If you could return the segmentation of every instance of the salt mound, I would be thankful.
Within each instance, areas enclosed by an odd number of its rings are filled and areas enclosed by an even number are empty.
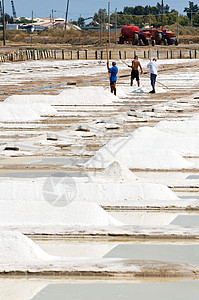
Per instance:
[[[48,255],[29,238],[18,232],[14,232],[6,231],[4,232],[0,232],[0,264],[6,264],[25,263],[29,263],[42,260],[46,261],[51,259],[52,261],[52,256]]]
[[[0,225],[11,226],[26,226],[30,227],[49,226],[67,226],[71,227],[76,226],[104,226],[113,225],[117,226],[121,224],[95,203],[80,202],[76,201],[76,183],[71,180],[68,184],[64,180],[63,184],[59,178],[51,178],[52,182],[50,180],[38,185],[31,182],[26,184],[20,182],[15,180],[1,181],[0,186]]]
[[[186,135],[195,134],[199,134],[199,117],[198,119],[191,118],[193,119],[191,119],[184,121],[162,121],[158,123],[155,127],[159,130],[172,134],[188,134]]]
[[[112,100],[116,100],[118,98],[111,94],[109,89],[106,89],[102,87],[76,87],[74,88],[70,88],[62,91],[59,95],[60,96],[64,96],[68,104],[77,105],[96,105],[111,104]]]
[[[41,116],[54,116],[57,112],[57,110],[52,107],[52,106],[48,104],[38,103],[32,103],[28,105],[28,106],[38,114]]]
[[[199,119],[199,114],[194,115],[191,119],[190,117],[190,120],[194,120],[198,121]]]
[[[41,118],[40,115],[35,112],[32,108],[27,106],[28,105],[11,104],[3,102],[4,103],[0,103],[0,122],[18,122],[29,121],[38,120]]]
[[[120,162],[115,161],[109,165],[100,175],[101,178],[107,179],[115,182],[118,181],[134,181],[138,178],[124,165],[119,163]]]
[[[193,165],[184,159],[178,152],[170,150],[153,150],[149,149],[149,150],[143,149],[145,150],[139,149],[135,150],[127,149],[120,149],[117,153],[108,151],[106,147],[102,147],[87,163],[83,164],[88,168],[105,168],[109,166],[113,161],[118,160],[129,168],[136,169],[145,169],[168,170],[187,169],[193,167]]]
[[[111,94],[109,90],[102,87],[77,87],[73,88],[68,88],[64,90],[57,96],[51,95],[14,95],[7,98],[4,102],[9,103],[26,104],[39,103],[55,105],[106,105],[112,104],[112,100],[117,100],[118,98]]]
[[[78,190],[77,199],[81,199],[81,201],[94,202],[100,205],[105,206],[113,205],[120,206],[130,205],[131,206],[140,206],[154,205],[162,205],[163,201],[164,205],[169,205],[175,201],[175,206],[180,199],[166,186],[160,184],[142,183],[138,181],[126,181],[116,182],[113,180],[105,181],[104,178],[99,178],[102,176],[97,176],[95,179],[89,182],[85,183],[82,177],[82,182],[79,182],[78,186]]]

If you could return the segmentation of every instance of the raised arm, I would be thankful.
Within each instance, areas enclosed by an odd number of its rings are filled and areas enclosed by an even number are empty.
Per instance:
[[[107,69],[109,73],[110,71],[109,62],[107,62]]]

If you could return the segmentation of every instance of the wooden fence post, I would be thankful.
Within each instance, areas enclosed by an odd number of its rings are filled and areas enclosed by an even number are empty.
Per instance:
[[[62,50],[62,60],[64,60],[64,50]]]

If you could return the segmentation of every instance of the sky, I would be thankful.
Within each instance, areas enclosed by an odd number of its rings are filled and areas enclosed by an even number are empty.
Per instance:
[[[22,16],[27,17],[31,17],[32,9],[34,13],[34,17],[49,17],[53,8],[55,17],[64,17],[66,8],[66,4],[67,0],[32,0],[14,0],[14,3],[17,14],[17,18]],[[108,0],[70,0],[69,11],[69,20],[77,20],[80,15],[85,18],[93,16],[95,12],[97,12],[99,8],[107,8]],[[133,7],[137,5],[141,5],[144,6],[148,5],[153,6],[157,4],[158,0],[152,0],[148,1],[144,0],[139,0],[139,2],[134,0],[114,0],[110,0],[111,4],[111,12],[115,11],[116,7],[121,12],[125,6]],[[182,13],[184,9],[184,7],[188,7],[189,3],[189,0],[164,0],[164,4],[168,4],[170,7],[175,9]],[[11,4],[10,0],[5,0],[5,10],[8,14],[12,15]],[[197,5],[198,0],[192,1]],[[161,2],[161,0],[158,1]]]

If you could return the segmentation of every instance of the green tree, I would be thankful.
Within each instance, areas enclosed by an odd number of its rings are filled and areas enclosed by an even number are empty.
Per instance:
[[[182,26],[189,26],[190,25],[190,21],[188,17],[183,15],[179,15],[179,24]]]
[[[123,14],[135,15],[133,14],[135,14],[134,9],[134,7],[124,7]]]
[[[16,23],[23,24],[33,23],[32,22],[32,20],[29,20],[24,17],[21,17],[20,19],[16,21]]]
[[[198,13],[196,14],[195,14],[192,21],[193,21],[193,26],[199,27],[199,13]]]
[[[134,11],[134,15],[144,15],[145,11],[144,7],[139,5],[140,6],[135,6]]]
[[[168,16],[168,25],[171,25],[176,23],[177,21],[178,12],[176,10],[172,10]]]
[[[107,23],[108,21],[108,17],[106,9],[99,9],[98,13],[95,13],[93,19],[95,21],[99,23],[101,22],[101,19],[103,24],[104,22]]]
[[[190,21],[192,17],[193,16],[197,13],[199,13],[199,8],[197,4],[194,4],[194,2],[189,1],[189,7],[185,7],[184,12],[186,12],[188,17],[189,17]]]
[[[143,27],[144,24],[144,20],[142,16],[135,16],[134,19],[134,24],[139,27]]]

